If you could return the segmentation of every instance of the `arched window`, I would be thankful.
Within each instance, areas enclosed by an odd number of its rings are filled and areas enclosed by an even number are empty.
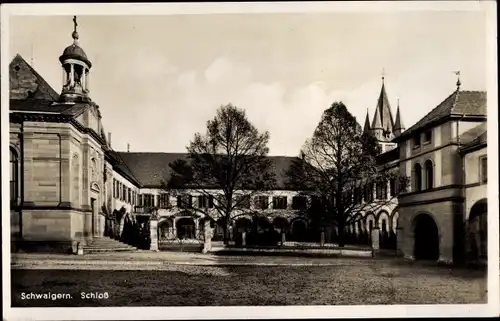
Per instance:
[[[422,170],[421,165],[417,163],[414,168],[414,181],[413,179],[415,191],[421,191],[422,189]]]
[[[17,205],[19,192],[19,177],[18,172],[19,174],[18,167],[19,163],[18,156],[16,152],[13,148],[10,148],[10,198],[11,206],[13,206]]]
[[[433,165],[431,161],[429,160],[428,159],[425,163],[426,182],[426,188],[429,189],[433,188]]]

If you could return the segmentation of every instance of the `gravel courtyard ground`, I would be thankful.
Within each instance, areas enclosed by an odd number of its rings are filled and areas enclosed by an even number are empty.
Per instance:
[[[236,262],[267,262],[280,261],[278,265],[207,265],[177,264],[170,262],[160,262],[156,266],[136,261],[136,268],[120,269],[120,265],[113,267],[109,266],[100,268],[94,265],[92,269],[85,270],[85,262],[78,262],[79,269],[59,267],[55,269],[25,269],[21,266],[11,270],[12,293],[12,306],[16,307],[81,306],[203,306],[266,305],[345,305],[388,304],[435,304],[486,303],[487,286],[486,271],[453,269],[417,264],[403,264],[395,260],[384,259],[327,259],[289,258],[286,266],[287,259],[279,258],[234,258],[215,259]],[[23,298],[23,293],[48,293],[57,294],[69,294],[71,298],[53,300],[39,299],[28,300]],[[82,299],[81,292],[100,295],[108,298]],[[197,256],[186,257],[194,262]]]

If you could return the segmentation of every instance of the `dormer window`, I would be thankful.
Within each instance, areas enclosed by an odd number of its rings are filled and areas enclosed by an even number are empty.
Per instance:
[[[425,132],[424,137],[424,144],[429,144],[431,142],[432,138],[432,132],[433,131],[429,130]]]
[[[414,136],[412,142],[413,140],[413,148],[417,148],[420,147],[420,135],[416,135],[418,136]]]

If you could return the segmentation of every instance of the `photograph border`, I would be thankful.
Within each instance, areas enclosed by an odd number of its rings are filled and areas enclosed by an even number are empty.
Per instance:
[[[358,2],[333,2],[215,3],[159,3],[57,4],[2,4],[1,9],[1,83],[2,177],[9,177],[9,171],[7,158],[9,145],[9,83],[8,70],[10,53],[9,48],[9,17],[15,15],[135,15],[204,14],[240,13],[251,14],[264,13],[339,12],[428,11],[455,11],[484,10],[487,17],[487,84],[488,144],[487,153],[494,156],[488,157],[489,176],[488,183],[488,208],[492,211],[498,211],[498,96],[496,10],[496,1],[423,1],[367,2]],[[29,318],[39,320],[87,320],[136,319],[140,317],[150,319],[196,319],[263,318],[268,319],[291,318],[338,318],[355,317],[359,318],[404,317],[462,317],[469,316],[486,317],[499,315],[499,231],[498,212],[488,217],[488,304],[438,305],[399,305],[333,306],[277,306],[253,307],[249,306],[213,307],[107,307],[85,308],[11,308],[10,303],[10,233],[5,233],[10,227],[8,192],[2,192],[2,208],[3,274],[3,296],[4,320]],[[9,191],[7,179],[2,179],[2,191]]]

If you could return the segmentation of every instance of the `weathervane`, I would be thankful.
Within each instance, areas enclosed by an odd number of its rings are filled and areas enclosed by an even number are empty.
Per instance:
[[[75,45],[77,41],[79,37],[79,36],[77,32],[77,28],[78,24],[77,23],[77,19],[75,15],[73,18],[74,28],[74,30],[72,34],[72,38],[74,39]]]
[[[454,71],[454,73],[457,77],[457,81],[456,86],[457,84],[457,89],[459,89],[461,84],[460,77],[460,71],[458,70],[456,71]]]

